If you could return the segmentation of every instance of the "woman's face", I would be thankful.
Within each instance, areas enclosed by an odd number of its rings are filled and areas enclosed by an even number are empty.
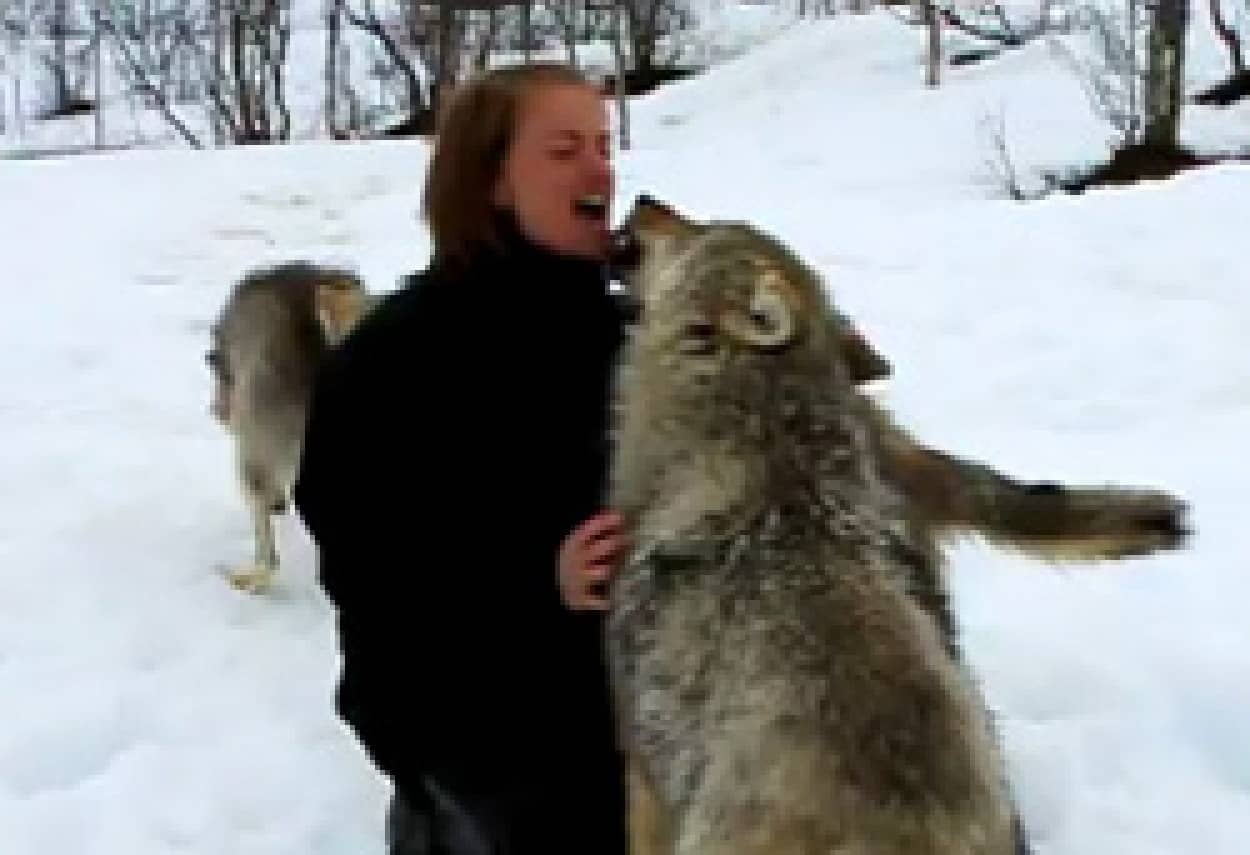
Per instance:
[[[608,247],[610,211],[614,187],[609,120],[603,98],[589,86],[566,84],[540,84],[527,94],[523,102],[511,145],[496,185],[494,200],[497,205],[514,211],[523,230],[529,237],[555,251],[593,258],[604,258]]]

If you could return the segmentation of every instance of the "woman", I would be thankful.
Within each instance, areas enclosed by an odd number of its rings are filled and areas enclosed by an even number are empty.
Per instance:
[[[294,503],[318,547],[319,579],[336,610],[342,662],[335,708],[394,787],[388,835],[391,853],[624,853],[625,797],[601,644],[599,583],[623,547],[616,517],[600,508],[607,471],[607,400],[622,321],[606,279],[610,202],[614,189],[608,117],[596,87],[566,67],[540,64],[494,70],[462,87],[447,105],[428,172],[424,211],[435,246],[431,263],[383,301],[334,354],[318,381]]]

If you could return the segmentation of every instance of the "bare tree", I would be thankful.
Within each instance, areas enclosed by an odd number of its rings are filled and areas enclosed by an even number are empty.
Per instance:
[[[118,25],[115,20],[102,14],[97,10],[95,14],[97,27],[101,33],[107,33],[113,37],[125,68],[142,92],[150,97],[167,121],[191,147],[198,149],[203,148],[201,141],[188,127],[177,114],[166,97],[163,88],[152,83],[150,70],[139,56],[135,48],[136,40],[132,40]]]
[[[290,38],[289,8],[285,0],[230,0],[226,9],[228,24],[228,76],[232,85],[232,107],[235,111],[236,143],[263,143],[289,140],[290,117],[286,102],[284,70]]]
[[[70,99],[68,75],[66,42],[69,37],[69,10],[67,0],[54,0],[50,28],[53,44],[53,58],[49,65],[54,81],[55,101],[51,111],[58,116],[67,110]]]
[[[346,3],[343,8],[346,19],[351,25],[375,37],[393,66],[406,84],[408,111],[414,116],[430,106],[421,80],[409,50],[415,46],[413,37],[413,18],[419,14],[418,3],[408,4],[406,10],[407,17],[402,28],[386,22],[379,16],[372,0],[360,0],[359,12]],[[417,38],[425,38],[423,34]]]
[[[1095,112],[1117,131],[1119,148],[1139,142],[1144,121],[1141,108],[1142,71],[1139,60],[1139,42],[1148,22],[1143,15],[1143,0],[1128,0],[1123,12],[1118,16],[1092,4],[1078,7],[1074,15],[1074,28],[1086,37],[1088,46],[1085,50],[1071,48],[1056,40],[1050,43],[1057,56],[1068,64],[1078,82],[1082,85]]]
[[[477,26],[471,28],[474,34],[473,43],[475,45],[473,67],[479,71],[486,69],[489,62],[489,58],[497,43],[501,27],[504,22],[504,17],[497,6],[493,5],[485,11],[485,19]],[[575,62],[576,55],[570,45],[570,55]]]
[[[344,15],[344,0],[331,0],[327,5],[325,16],[327,40],[326,46],[325,93],[325,118],[327,135],[336,139],[340,134],[338,122],[338,103],[339,79],[338,62],[341,52],[341,27]]]
[[[612,10],[613,20],[612,40],[616,70],[614,77],[614,84],[618,118],[619,145],[622,150],[629,150],[632,145],[626,83],[625,53],[623,47],[622,31],[624,14],[622,6],[618,1]]]
[[[940,80],[940,69],[942,62],[941,26],[942,20],[935,0],[925,0],[923,7],[924,22],[927,34],[926,67],[926,85],[930,87],[938,87]]]
[[[1147,64],[1145,77],[1143,142],[1147,147],[1164,150],[1177,148],[1179,126],[1183,101],[1183,91],[1186,35],[1189,18],[1189,0],[1154,0],[1150,15],[1150,26],[1147,44]]]
[[[116,43],[128,83],[148,100],[185,139],[194,137],[171,107],[173,100],[198,104],[208,111],[217,144],[228,142],[239,144],[285,142],[291,138],[292,121],[287,99],[287,63],[291,34],[289,0],[211,0],[199,7],[177,2],[122,6],[112,0],[101,0],[103,28]]]
[[[688,24],[691,13],[681,0],[620,0],[620,6],[628,25],[631,64],[634,77],[634,87],[637,92],[648,88],[658,81],[660,68],[664,61],[659,55],[660,42],[663,37]]]
[[[578,0],[552,0],[548,4],[548,8],[551,12],[557,25],[561,32],[566,49],[568,64],[575,68],[578,66],[578,58],[576,49],[579,11],[581,11],[581,5]]]
[[[1118,19],[1092,5],[1081,8],[1081,28],[1093,37],[1094,48],[1092,57],[1081,59],[1065,48],[1059,51],[1071,64],[1087,90],[1097,111],[1120,132],[1120,149],[1138,145],[1159,151],[1176,150],[1183,99],[1185,41],[1189,18],[1187,0],[1128,0],[1124,15]]]

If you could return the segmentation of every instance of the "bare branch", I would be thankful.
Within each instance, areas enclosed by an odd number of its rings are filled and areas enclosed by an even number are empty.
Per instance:
[[[409,89],[410,102],[414,110],[420,105],[426,105],[423,87],[414,67],[394,37],[381,22],[371,0],[363,0],[364,16],[360,15],[353,11],[350,4],[344,3],[343,10],[346,18],[350,24],[377,38],[393,64],[404,78]]]
[[[207,55],[204,49],[195,38],[186,20],[180,20],[177,25],[185,31],[185,38],[199,64],[207,93],[217,117],[226,125],[232,138],[238,139],[240,128],[233,113],[222,92],[222,75],[217,73],[213,59]]]
[[[1047,29],[1045,19],[1041,17],[1028,28],[1024,30],[1016,30],[1007,19],[1004,11],[999,7],[997,8],[999,27],[991,28],[978,25],[966,19],[949,7],[940,7],[939,12],[946,25],[979,39],[990,41],[1009,47],[1018,47],[1039,36]]]
[[[140,83],[144,90],[152,94],[164,116],[173,128],[195,149],[203,149],[203,145],[177,116],[162,91],[152,85],[146,71],[135,58],[125,38],[119,33],[112,20],[104,16],[97,10],[92,10],[98,24],[112,34],[126,62],[130,67],[131,72]]]
[[[1221,41],[1229,52],[1233,75],[1245,74],[1247,68],[1241,42],[1235,29],[1228,24],[1222,9],[1221,0],[1209,0],[1212,25]]]

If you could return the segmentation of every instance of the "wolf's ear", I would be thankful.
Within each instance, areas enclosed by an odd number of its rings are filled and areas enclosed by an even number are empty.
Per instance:
[[[319,285],[315,293],[316,313],[317,319],[328,341],[335,345],[345,338],[361,317],[370,307],[370,297],[363,290],[345,282],[335,282]]]
[[[766,269],[756,278],[749,306],[744,310],[738,307],[729,308],[722,317],[722,325],[727,333],[754,348],[767,349],[785,346],[794,339],[797,329],[797,320],[799,312],[799,296],[781,274],[774,270]]]
[[[840,318],[838,331],[839,351],[849,370],[854,384],[859,385],[888,377],[892,372],[892,366],[847,318]]]

